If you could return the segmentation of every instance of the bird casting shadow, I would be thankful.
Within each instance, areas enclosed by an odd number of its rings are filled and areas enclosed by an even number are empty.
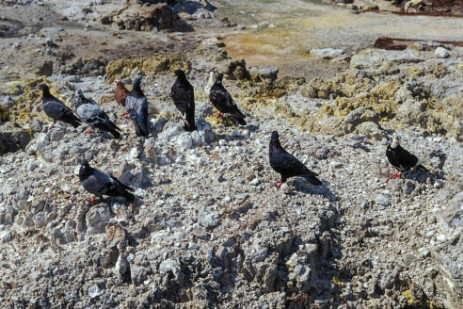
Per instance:
[[[304,179],[300,178],[297,178],[293,180],[287,185],[290,185],[296,191],[307,194],[314,195],[319,195],[323,196],[332,202],[337,200],[338,199],[335,193],[328,187],[328,183],[325,181],[323,181],[323,185],[319,186],[315,186],[311,184]]]
[[[399,179],[406,180],[412,180],[417,182],[421,184],[427,183],[429,178],[433,184],[435,180],[440,179],[445,180],[445,178],[442,172],[433,173],[427,170],[424,170],[417,168],[414,169],[410,170],[402,173],[402,177]],[[388,179],[388,181],[394,180],[392,179]]]

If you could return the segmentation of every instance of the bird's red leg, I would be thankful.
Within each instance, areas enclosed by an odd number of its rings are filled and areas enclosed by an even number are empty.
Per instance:
[[[216,115],[217,118],[222,118],[224,115],[224,113],[220,112],[219,111]]]
[[[177,121],[181,120],[185,121],[185,118],[182,116],[184,115],[178,114],[175,119]]]
[[[283,181],[282,179],[279,179],[276,185],[276,188],[280,189],[280,188],[284,182]]]
[[[399,172],[398,173],[390,175],[389,178],[392,179],[400,179],[402,176],[402,174],[403,173]]]
[[[91,129],[87,129],[87,130],[83,132],[86,134],[91,134],[95,132]]]
[[[93,206],[96,201],[96,197],[94,196],[92,196],[89,201],[91,207],[92,206]]]

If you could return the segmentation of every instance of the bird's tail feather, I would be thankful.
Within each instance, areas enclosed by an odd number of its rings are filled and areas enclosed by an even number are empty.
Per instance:
[[[81,123],[81,121],[76,117],[74,117],[71,121],[71,125],[75,128],[79,127]]]
[[[302,177],[304,178],[312,184],[317,186],[322,185],[322,182],[314,175],[303,175]]]
[[[246,122],[243,117],[236,115],[232,114],[234,115],[230,115],[233,120],[237,122],[241,125],[246,125]]]
[[[120,131],[119,133],[116,129],[115,129],[111,127],[110,129],[109,127],[109,132],[115,137],[113,138],[120,139],[121,137]]]
[[[135,197],[133,193],[131,193],[135,191],[134,190],[133,188],[121,183],[125,190],[124,193],[124,197],[125,197],[127,201],[131,202],[135,200]]]
[[[110,132],[115,138],[119,139],[121,136],[120,132],[118,132],[122,130],[115,124],[115,123],[109,120],[108,121],[108,128]]]
[[[194,115],[194,111],[190,111],[186,113],[186,117],[185,121],[184,130],[189,131],[191,132],[196,130],[195,120]]]
[[[124,196],[127,201],[132,202],[136,199],[135,198],[134,194],[131,193],[127,191],[125,193],[124,191]]]

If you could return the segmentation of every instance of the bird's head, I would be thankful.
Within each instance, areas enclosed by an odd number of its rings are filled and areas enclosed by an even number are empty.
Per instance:
[[[216,82],[222,83],[224,75],[222,74],[224,73],[217,73]]]
[[[182,79],[186,79],[186,75],[184,71],[180,69],[178,69],[174,71],[174,73],[178,78]]]
[[[122,84],[121,80],[117,79],[116,78],[113,82],[113,84],[117,86],[122,85]]]
[[[275,151],[277,149],[281,148],[281,145],[279,141],[279,135],[277,131],[273,131],[271,134],[270,145],[270,149],[269,149],[271,153]]]
[[[141,82],[142,76],[138,75],[138,77],[137,75],[133,82],[133,86],[132,90],[142,91],[141,90]]]
[[[278,140],[279,136],[278,132],[277,131],[273,131],[271,134],[271,140],[274,141]]]
[[[49,97],[51,95],[49,90],[48,86],[42,83],[37,86],[42,92],[42,96],[45,97]]]
[[[42,83],[40,84],[36,87],[39,87],[37,88],[43,91],[44,93],[48,93],[49,91],[49,89],[47,85]]]
[[[89,162],[85,159],[83,159],[80,161],[79,176],[83,176],[89,174],[90,168]]]
[[[396,135],[394,135],[390,144],[391,149],[392,148],[395,148],[400,145],[400,140],[401,142],[400,136]]]
[[[85,168],[89,167],[89,164],[88,160],[84,159],[83,158],[80,162],[80,166]]]

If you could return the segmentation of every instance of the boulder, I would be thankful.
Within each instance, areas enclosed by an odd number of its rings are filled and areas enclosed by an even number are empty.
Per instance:
[[[175,27],[175,23],[179,18],[177,14],[167,5],[163,3],[148,6],[136,5],[132,5],[123,11],[111,16],[107,16],[102,19],[102,23],[111,24],[115,25],[118,29],[141,31],[151,31],[154,29],[160,30],[165,29],[171,29]]]

